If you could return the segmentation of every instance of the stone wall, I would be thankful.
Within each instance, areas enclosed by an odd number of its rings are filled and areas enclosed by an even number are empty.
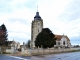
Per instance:
[[[72,48],[60,49],[33,49],[31,52],[32,55],[36,55],[49,54],[60,53],[73,51],[80,50],[80,46],[79,48]]]
[[[31,56],[31,54],[30,49],[26,49],[22,48],[21,51],[21,55],[26,56]]]
[[[8,46],[0,46],[0,52],[5,52],[7,48],[8,49],[12,49],[11,48],[10,46],[6,47]]]
[[[10,49],[8,48],[5,49],[5,53],[12,53],[13,54],[19,52],[14,48],[16,47],[11,47]]]
[[[5,53],[6,52],[7,53],[11,53],[12,52],[11,49],[6,49]]]

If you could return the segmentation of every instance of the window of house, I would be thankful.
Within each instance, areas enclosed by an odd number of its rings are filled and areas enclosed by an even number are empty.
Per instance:
[[[60,42],[58,42],[58,45],[60,45]]]
[[[65,41],[64,40],[63,45],[65,45]]]

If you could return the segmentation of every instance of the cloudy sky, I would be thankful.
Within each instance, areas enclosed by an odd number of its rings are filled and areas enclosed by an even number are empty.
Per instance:
[[[49,28],[51,29],[54,34],[58,34],[62,35],[63,33],[69,37],[71,41],[71,44],[80,44],[80,0],[0,0],[0,25],[4,23],[5,24],[8,31],[8,38],[9,40],[13,40],[14,39],[16,41],[20,42],[22,44],[23,42],[27,42],[30,38],[31,40],[31,23],[34,18],[35,15],[37,10],[37,4],[38,6],[38,10],[40,14],[41,18],[42,17],[44,24],[44,28],[48,27]]]

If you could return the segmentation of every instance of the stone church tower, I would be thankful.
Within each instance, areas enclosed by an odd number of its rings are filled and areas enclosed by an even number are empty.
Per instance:
[[[43,21],[39,14],[39,12],[37,11],[33,21],[32,20],[31,27],[31,48],[35,48],[35,40],[37,35],[42,31],[43,27]]]

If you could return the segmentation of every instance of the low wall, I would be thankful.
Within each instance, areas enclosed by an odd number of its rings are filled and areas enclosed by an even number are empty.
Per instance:
[[[31,53],[27,48],[26,50],[22,50],[21,53],[21,55],[30,56],[31,54]]]
[[[18,53],[18,50],[12,49],[7,49],[6,48],[5,53],[12,53],[10,54]]]
[[[36,55],[49,54],[60,53],[64,52],[68,52],[73,51],[80,50],[80,46],[79,48],[72,48],[60,49],[32,49],[31,54],[32,55]]]
[[[8,53],[12,53],[11,49],[6,49],[6,51],[4,52]]]
[[[0,52],[6,52],[6,49],[10,49],[12,48],[9,46],[0,46]],[[9,51],[10,51],[11,50],[9,50]]]

